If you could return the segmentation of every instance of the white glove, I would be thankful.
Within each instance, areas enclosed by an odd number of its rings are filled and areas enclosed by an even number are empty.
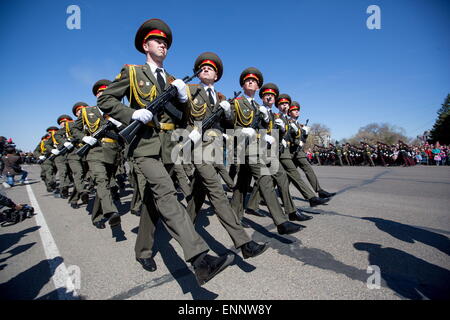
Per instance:
[[[59,155],[60,151],[57,149],[53,149],[52,148],[51,153],[55,155]]]
[[[284,128],[284,124],[283,120],[278,118],[279,119],[275,119],[275,123],[279,126],[283,128]]]
[[[153,117],[153,113],[146,109],[141,109],[134,111],[134,113],[132,115],[132,120],[138,120],[145,124],[151,121]]]
[[[252,136],[256,135],[256,131],[252,128],[248,127],[242,129],[242,133],[248,137],[252,137]]]
[[[46,158],[46,157],[42,155],[40,156],[39,157],[40,160],[45,160]]]
[[[303,126],[302,129],[304,131],[305,135],[308,135],[310,130],[310,127],[306,126]]]
[[[231,110],[231,107],[229,102],[225,100],[223,101],[221,101],[219,105],[223,109],[225,113],[229,114]]]
[[[181,103],[183,103],[187,101],[188,99],[186,89],[186,85],[183,80],[179,79],[175,79],[171,84],[177,88],[178,94],[178,98]]]
[[[264,140],[271,145],[275,142],[275,138],[274,138],[270,135],[266,134],[264,137]]]
[[[201,136],[200,132],[196,129],[192,130],[190,134],[188,136],[191,141],[195,143],[193,144],[197,144],[198,141],[200,141],[202,136]]]
[[[269,122],[269,116],[267,108],[263,106],[260,106],[259,109],[260,112],[263,113],[264,117],[265,118],[263,118],[266,123]]]
[[[67,149],[71,150],[73,148],[73,144],[69,142],[65,142],[64,145]]]
[[[300,141],[299,145],[301,146],[299,147],[303,147],[304,144],[303,141]]]
[[[123,124],[119,121],[111,117],[107,117],[109,118],[107,120],[111,122],[118,128],[120,128],[122,125]]]
[[[223,133],[222,135],[227,141],[229,138],[229,136],[227,134]]]
[[[291,122],[293,123],[290,123],[291,128],[296,132],[298,131],[298,128],[295,123]]]
[[[84,136],[82,139],[83,142],[92,146],[96,144],[97,143],[97,139],[93,138],[95,137],[88,136]]]
[[[287,143],[283,138],[282,140],[282,144],[286,149],[287,145]]]

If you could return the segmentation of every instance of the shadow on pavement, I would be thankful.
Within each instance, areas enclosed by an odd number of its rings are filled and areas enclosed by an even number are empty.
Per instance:
[[[233,253],[235,256],[233,263],[230,265],[236,265],[243,271],[247,273],[256,270],[254,266],[246,262],[237,252],[242,251],[239,249],[235,252],[227,248],[219,242],[210,234],[206,231],[206,227],[210,224],[209,219],[210,216],[214,216],[214,209],[209,209],[207,210],[201,210],[198,215],[196,220],[195,227],[197,232],[205,241],[211,249],[213,251],[219,255]],[[226,230],[222,227],[218,227],[222,229],[226,234]]]
[[[414,243],[416,241],[422,242],[422,243],[433,247],[450,256],[450,239],[447,237],[440,234],[436,233],[420,228],[381,218],[371,217],[364,217],[360,219],[371,221],[375,223],[376,227],[380,230],[385,232],[389,234],[397,239],[410,243]]]
[[[390,172],[387,170],[385,170],[375,175],[373,178],[367,179],[361,182],[360,184],[346,187],[336,192],[336,195],[338,195],[353,189],[361,188],[362,187],[375,182],[382,176]]]
[[[20,231],[12,233],[0,234],[0,253],[5,253],[3,252],[17,243],[24,237],[29,233],[31,233],[40,229],[40,226],[35,226]]]
[[[61,257],[57,257],[51,260],[43,260],[25,271],[12,278],[8,281],[0,285],[0,300],[31,300],[36,298],[41,290],[50,280],[53,275],[50,269],[49,265],[58,266],[64,261]],[[52,299],[58,299],[58,295],[52,297]]]
[[[449,282],[450,284],[450,271],[425,261],[407,253],[397,249],[388,247],[384,248],[378,244],[358,242],[353,245],[358,250],[368,252],[369,256],[368,258],[370,265],[377,265],[380,269],[381,275],[387,286],[403,297],[416,300],[429,299],[450,299]]]

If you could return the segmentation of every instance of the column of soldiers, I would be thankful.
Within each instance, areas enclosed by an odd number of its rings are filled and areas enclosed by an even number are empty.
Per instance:
[[[399,139],[398,144],[388,145],[379,141],[374,145],[364,142],[360,142],[360,146],[347,143],[341,146],[338,141],[336,144],[329,143],[329,147],[314,145],[312,152],[312,158],[311,162],[318,165],[354,166],[411,166],[415,165],[413,148]]]
[[[310,129],[298,122],[300,105],[287,94],[281,94],[274,83],[264,83],[262,71],[252,67],[245,69],[238,78],[243,94],[227,99],[217,88],[223,73],[223,62],[217,54],[210,52],[201,53],[192,65],[200,83],[190,84],[171,75],[164,67],[164,61],[172,43],[172,31],[166,23],[158,19],[150,19],[141,25],[135,36],[135,48],[145,56],[145,65],[124,65],[114,81],[100,80],[93,85],[93,93],[97,98],[97,107],[83,102],[75,103],[71,110],[74,117],[64,114],[57,118],[58,127],[49,127],[33,153],[41,162],[41,177],[48,190],[68,200],[73,210],[88,202],[91,186],[95,192],[91,212],[92,225],[97,229],[114,228],[122,222],[115,200],[120,200],[119,187],[124,185],[126,175],[134,191],[130,211],[139,218],[139,227],[135,247],[135,259],[146,271],[155,271],[157,267],[154,258],[156,244],[154,237],[156,227],[163,225],[182,248],[185,260],[192,265],[198,282],[201,286],[233,263],[234,255],[226,254],[218,256],[210,255],[208,246],[195,229],[207,196],[221,224],[245,259],[257,257],[267,250],[269,244],[253,242],[245,229],[253,225],[248,215],[267,216],[258,209],[263,200],[280,235],[297,233],[306,227],[298,223],[313,219],[296,207],[289,187],[291,183],[297,188],[311,207],[325,204],[336,194],[324,191],[308,160],[303,147]],[[124,143],[121,130],[133,123],[142,124],[131,143]],[[187,136],[183,143],[192,147],[186,152],[179,152],[180,142],[173,138],[178,129],[184,129]],[[168,92],[174,93],[159,111],[146,108]],[[256,152],[252,147],[256,141],[264,152]],[[185,204],[178,200],[177,185],[184,198]],[[260,105],[254,100],[257,91],[264,104]],[[195,161],[187,163],[175,161],[186,157]],[[304,172],[309,184],[302,179],[298,169]],[[229,172],[225,161],[232,162]],[[274,114],[272,107],[278,108],[279,112]],[[204,150],[211,150],[208,157]],[[123,104],[125,96],[129,104]],[[229,200],[227,190],[232,194]],[[232,143],[239,140],[244,143]]]

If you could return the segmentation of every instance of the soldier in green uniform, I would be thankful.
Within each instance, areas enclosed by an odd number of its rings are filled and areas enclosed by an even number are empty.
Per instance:
[[[222,131],[212,128],[203,133],[206,137],[203,142],[202,135],[196,126],[196,121],[200,122],[206,119],[220,108],[224,110],[221,127],[228,128],[233,128],[232,114],[230,103],[226,100],[224,95],[217,91],[215,84],[221,77],[223,73],[223,65],[221,60],[215,53],[206,52],[198,56],[194,64],[194,72],[203,69],[198,76],[201,83],[188,86],[187,90],[190,106],[188,121],[189,138],[194,142],[195,149],[200,148],[200,152],[217,139],[220,145],[222,141]],[[194,222],[207,195],[220,221],[230,236],[236,248],[240,248],[245,259],[259,255],[267,249],[267,244],[259,244],[250,239],[238,220],[220,183],[218,174],[213,164],[215,159],[202,159],[201,163],[194,162],[195,172],[192,187],[192,198],[188,203],[187,211]],[[220,148],[216,148],[214,152],[219,152],[221,157],[224,151]]]
[[[46,158],[50,151],[51,150],[47,150],[46,146],[46,141],[50,139],[51,135],[47,133],[47,134],[42,137],[41,140],[35,149],[33,153],[35,157],[39,160],[41,168],[41,177],[45,184],[48,192],[53,192],[56,187],[55,174],[56,168],[53,161]]]
[[[300,192],[306,200],[308,200],[312,207],[323,204],[330,200],[327,198],[316,197],[315,193],[308,187],[301,177],[297,169],[299,156],[298,153],[298,144],[303,144],[303,142],[297,140],[301,137],[299,129],[295,123],[291,121],[287,114],[292,102],[291,97],[286,94],[280,94],[277,100],[277,108],[280,110],[280,114],[276,114],[276,118],[275,122],[282,135],[282,142],[284,149],[280,156],[280,161],[287,173],[289,179]],[[306,154],[305,157],[305,162],[306,161]]]
[[[84,187],[83,174],[83,170],[81,161],[80,157],[76,154],[75,150],[75,146],[78,146],[80,141],[74,138],[73,134],[72,134],[74,122],[71,116],[67,115],[61,115],[57,120],[58,124],[63,125],[63,130],[58,130],[55,136],[56,140],[65,147],[69,150],[66,157],[69,166],[73,176],[74,184],[74,188],[69,199],[70,204],[72,208],[77,209],[79,206],[77,201],[81,198],[83,204],[88,204],[89,196],[87,191]]]
[[[68,177],[68,173],[65,156],[55,157],[53,161],[57,169],[59,181],[59,187],[55,188],[55,196],[60,197],[64,199],[68,199],[68,190],[70,181]],[[58,148],[60,143],[57,141],[55,136],[59,129],[53,126],[47,129],[50,134],[50,138],[45,143],[45,148],[50,151],[50,153],[56,156],[59,154]],[[63,128],[60,129],[64,130]]]
[[[289,220],[294,221],[306,221],[312,218],[312,217],[305,214],[295,207],[289,188],[289,182],[287,174],[283,167],[279,165],[277,172],[271,176],[276,184],[281,197],[285,212],[288,214]],[[269,115],[269,127],[266,134],[270,134],[275,120],[275,116],[271,110],[279,94],[278,86],[272,83],[266,83],[260,88],[259,95],[263,102],[263,106],[267,108]],[[259,185],[255,184],[248,202],[246,213],[257,215],[260,215],[258,210],[260,199]],[[269,148],[274,147],[271,145],[275,142],[274,138],[271,142],[268,138]],[[278,151],[283,155],[286,151],[282,146]]]
[[[98,105],[104,112],[126,124],[136,120],[146,124],[140,132],[136,144],[128,146],[128,152],[134,159],[136,166],[147,181],[143,209],[140,216],[139,229],[135,247],[136,259],[148,271],[156,271],[156,265],[153,259],[152,254],[155,226],[154,222],[160,217],[167,230],[171,235],[182,247],[186,261],[192,263],[197,280],[200,285],[208,281],[232,263],[233,255],[227,255],[216,257],[207,254],[209,249],[206,243],[197,233],[187,212],[177,199],[174,185],[164,165],[172,163],[171,154],[175,141],[171,141],[172,132],[180,121],[176,114],[165,110],[175,108],[184,113],[188,106],[188,100],[185,83],[180,79],[175,79],[164,69],[163,64],[172,42],[172,33],[170,27],[160,19],[150,19],[142,24],[136,33],[135,42],[135,48],[146,56],[146,65],[125,65],[115,80],[98,99]],[[145,108],[146,104],[153,100],[170,85],[174,86],[177,90],[177,96],[173,98],[162,114],[154,114]],[[129,107],[120,102],[126,95],[130,103]],[[155,126],[154,116],[158,121],[159,125]]]
[[[74,124],[72,133],[75,138],[91,146],[86,158],[95,186],[96,194],[91,214],[92,224],[99,229],[104,229],[107,220],[112,228],[120,223],[121,219],[116,206],[113,201],[112,194],[110,188],[111,183],[110,180],[114,177],[116,170],[116,164],[118,159],[119,147],[117,134],[113,132],[108,132],[106,136],[99,141],[95,138],[91,136],[109,121],[104,118],[102,112],[95,106],[91,107],[83,102],[78,102],[73,107],[78,116]]]
[[[296,152],[293,153],[293,158],[294,164],[302,169],[306,176],[314,191],[317,192],[320,198],[328,199],[336,194],[334,193],[330,193],[324,190],[320,187],[319,182],[310,164],[307,160],[306,154],[303,150],[302,146],[306,141],[309,131],[309,127],[305,126],[302,126],[298,123],[300,106],[298,102],[297,102],[292,109],[289,105],[291,118],[293,121],[293,128],[297,127],[299,131],[297,135],[297,139],[295,144]]]
[[[238,173],[236,185],[231,202],[232,207],[240,221],[242,221],[244,210],[244,203],[250,184],[252,176],[255,181],[255,186],[259,186],[260,193],[270,212],[279,234],[291,234],[301,230],[302,226],[296,224],[289,221],[283,211],[275,193],[273,192],[274,186],[271,175],[266,172],[262,173],[263,165],[262,161],[250,161],[255,155],[250,147],[246,147],[247,142],[251,143],[259,138],[255,129],[263,128],[267,130],[270,120],[268,111],[266,107],[258,105],[254,98],[255,93],[263,84],[263,74],[256,68],[251,67],[244,70],[240,76],[239,82],[244,92],[242,96],[234,100],[232,111],[234,111],[234,120],[236,135],[245,137],[244,151],[239,149],[243,147],[239,143],[237,147],[238,157],[245,154],[245,162],[236,164]],[[261,139],[263,144],[266,140]]]

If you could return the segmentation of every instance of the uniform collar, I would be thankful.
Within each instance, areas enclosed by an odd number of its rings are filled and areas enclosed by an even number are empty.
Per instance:
[[[162,69],[164,76],[166,72],[164,68],[162,66],[161,68],[157,66],[156,65],[156,64],[150,62],[146,62],[146,63],[150,68],[153,75],[156,75],[156,69]]]

